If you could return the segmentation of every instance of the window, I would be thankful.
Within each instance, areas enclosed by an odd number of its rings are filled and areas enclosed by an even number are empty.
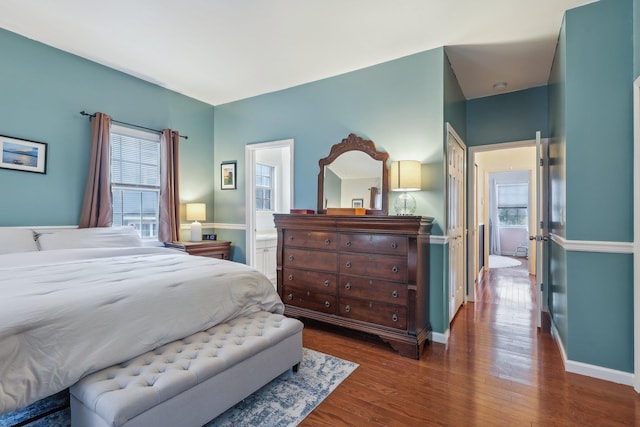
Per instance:
[[[160,136],[155,133],[141,131],[119,126],[112,125],[110,137],[111,153],[111,180],[113,204],[113,226],[131,226],[135,228],[143,239],[157,239],[158,235],[160,179]]]
[[[274,167],[264,164],[256,163],[256,210],[265,210],[269,211],[273,210],[272,206],[274,171]]]
[[[522,226],[526,227],[528,224],[528,183],[521,184],[497,184],[497,203],[499,226]]]

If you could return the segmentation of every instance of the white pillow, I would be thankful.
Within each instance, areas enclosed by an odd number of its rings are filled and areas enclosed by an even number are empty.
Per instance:
[[[133,227],[103,227],[99,228],[93,228],[71,229],[39,234],[37,236],[37,240],[40,250],[71,249],[86,248],[129,247],[139,247],[144,245],[142,241]]]
[[[37,251],[38,247],[35,240],[34,232],[30,229],[5,227],[0,227],[0,254],[23,252]]]

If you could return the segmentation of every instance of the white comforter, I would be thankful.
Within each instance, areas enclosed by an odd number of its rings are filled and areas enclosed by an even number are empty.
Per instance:
[[[0,255],[0,413],[11,411],[68,387],[89,373],[126,360],[164,344],[237,317],[261,310],[282,313],[284,307],[272,284],[260,273],[243,264],[189,255],[166,248],[114,248],[110,249],[74,249]]]

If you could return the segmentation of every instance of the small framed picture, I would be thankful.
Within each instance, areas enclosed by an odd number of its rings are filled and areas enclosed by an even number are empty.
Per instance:
[[[362,208],[363,206],[363,199],[361,198],[355,198],[353,199],[352,200],[352,208]]]
[[[45,174],[46,172],[46,166],[47,144],[45,143],[9,137],[0,135],[0,168]]]
[[[237,161],[226,161],[221,163],[221,190],[234,190],[237,188],[236,175],[236,167]]]

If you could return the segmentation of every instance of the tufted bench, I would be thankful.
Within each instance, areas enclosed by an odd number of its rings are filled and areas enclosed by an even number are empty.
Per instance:
[[[84,427],[95,426],[131,427],[138,426],[201,426],[223,412],[290,368],[296,368],[302,357],[302,322],[269,312],[260,312],[238,318],[165,345],[118,365],[103,369],[84,378],[70,388],[72,426]]]

